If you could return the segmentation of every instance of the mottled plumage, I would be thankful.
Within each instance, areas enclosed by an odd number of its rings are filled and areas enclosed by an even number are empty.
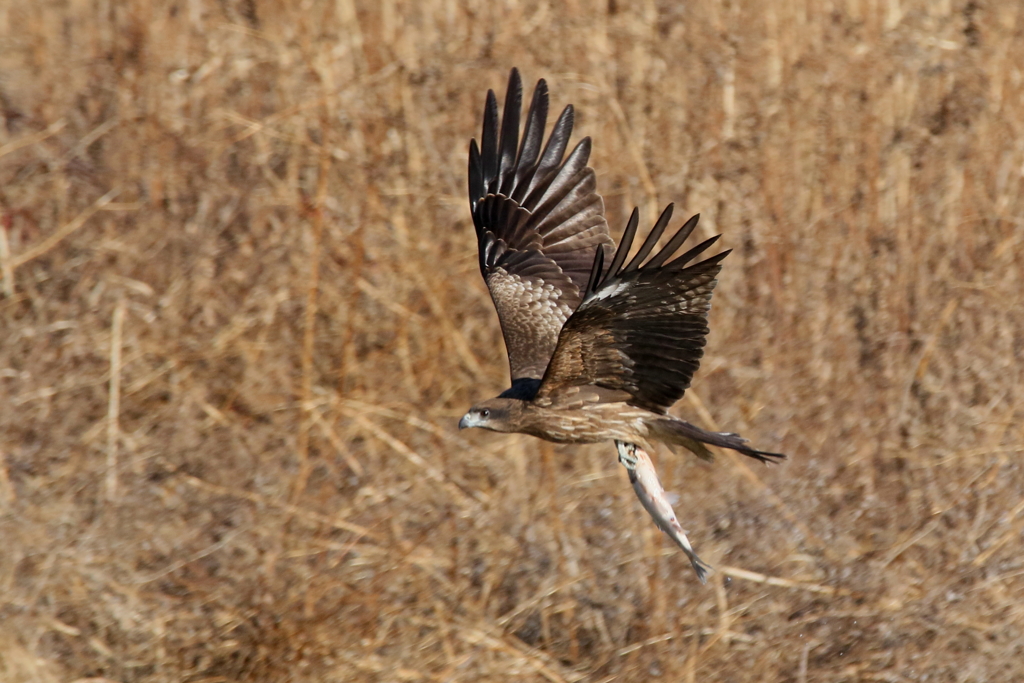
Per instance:
[[[587,164],[591,149],[591,139],[583,138],[563,161],[573,126],[573,108],[565,107],[542,150],[548,110],[548,89],[543,79],[537,84],[527,116],[521,144],[518,136],[523,87],[517,70],[511,72],[499,134],[498,107],[493,90],[487,94],[481,148],[472,140],[469,157],[469,200],[477,236],[481,270],[497,310],[508,352],[512,381],[541,379],[563,324],[580,303],[596,250],[611,251],[613,245],[603,213],[603,200],[596,193],[595,173]]]
[[[658,250],[657,245],[672,218],[672,204],[666,208],[634,256],[627,261],[640,222],[634,209],[619,246],[605,267],[613,248],[591,168],[587,167],[590,139],[582,140],[562,163],[572,125],[572,107],[564,110],[542,153],[540,149],[547,110],[547,90],[543,80],[536,88],[520,145],[518,139],[522,89],[517,71],[512,71],[500,132],[494,93],[487,93],[482,147],[470,144],[470,202],[478,240],[481,270],[497,310],[509,356],[512,386],[496,398],[475,405],[460,421],[460,428],[479,427],[501,432],[521,432],[558,443],[593,443],[614,439],[640,501],[657,522],[688,554],[702,582],[706,568],[693,553],[665,497],[651,462],[644,451],[659,442],[687,448],[703,459],[713,459],[705,444],[729,448],[766,463],[783,455],[753,449],[736,434],[705,431],[666,412],[686,391],[703,355],[712,292],[726,251],[698,260],[718,239],[717,235],[678,255],[699,220],[694,215]]]

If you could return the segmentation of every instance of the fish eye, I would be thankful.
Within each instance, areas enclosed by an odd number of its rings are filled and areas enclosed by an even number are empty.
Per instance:
[[[485,408],[480,410],[480,416],[484,418],[488,418],[490,414],[490,410]]]

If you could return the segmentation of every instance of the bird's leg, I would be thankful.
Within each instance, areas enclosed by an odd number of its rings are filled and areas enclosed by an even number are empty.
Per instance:
[[[707,572],[711,568],[697,556],[677,519],[649,455],[641,447],[631,443],[616,441],[620,461],[627,469],[631,483],[637,496],[658,527],[664,532],[680,547],[690,560],[699,580],[705,584]]]

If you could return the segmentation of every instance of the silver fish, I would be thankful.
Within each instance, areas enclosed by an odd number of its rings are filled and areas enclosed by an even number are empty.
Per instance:
[[[690,560],[699,580],[704,584],[710,567],[697,556],[677,519],[649,455],[640,447],[635,444],[615,440],[620,462],[627,468],[631,483],[638,498],[657,526],[664,532],[680,547]]]

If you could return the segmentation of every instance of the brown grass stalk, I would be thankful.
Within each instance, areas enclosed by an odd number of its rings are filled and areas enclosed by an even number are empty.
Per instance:
[[[126,309],[125,301],[121,298],[115,307],[112,319],[111,328],[109,385],[106,430],[107,439],[105,488],[107,501],[116,501],[118,494],[118,452],[120,436],[120,423],[119,419],[121,404],[122,360],[123,332]]]

